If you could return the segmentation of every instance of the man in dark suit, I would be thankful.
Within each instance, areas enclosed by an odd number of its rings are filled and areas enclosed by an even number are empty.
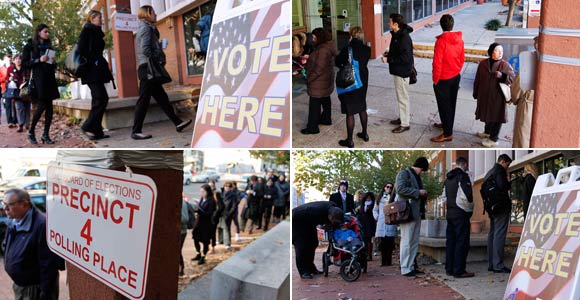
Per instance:
[[[339,191],[331,195],[329,201],[333,202],[336,206],[342,209],[344,213],[354,213],[355,206],[354,202],[354,198],[352,194],[347,193],[348,187],[348,181],[344,179],[339,182]]]

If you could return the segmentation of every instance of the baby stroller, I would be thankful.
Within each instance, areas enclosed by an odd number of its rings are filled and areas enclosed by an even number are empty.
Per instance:
[[[343,224],[347,224],[347,228],[354,231],[361,243],[345,245],[334,240],[334,228],[331,226],[322,226],[318,228],[318,232],[319,240],[328,242],[328,248],[322,255],[324,277],[328,276],[329,265],[333,265],[340,266],[340,275],[345,281],[352,282],[357,280],[360,276],[362,272],[366,273],[367,269],[367,264],[365,252],[365,245],[361,237],[361,226],[357,218],[349,214],[345,214]]]

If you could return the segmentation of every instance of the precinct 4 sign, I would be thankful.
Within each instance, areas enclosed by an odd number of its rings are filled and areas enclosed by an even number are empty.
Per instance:
[[[129,298],[140,299],[144,298],[145,291],[157,190],[154,181],[147,176],[91,167],[50,162],[47,174],[47,201],[46,205],[47,227],[46,233],[49,248],[74,265],[108,286]]]
[[[508,300],[561,300],[580,299],[580,270],[579,266],[580,252],[580,184],[580,166],[573,166],[559,171],[555,179],[551,173],[540,176],[536,182],[511,273],[503,299]]]

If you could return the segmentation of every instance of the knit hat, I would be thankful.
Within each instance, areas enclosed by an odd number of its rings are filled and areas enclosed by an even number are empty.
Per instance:
[[[414,167],[416,167],[422,169],[423,171],[427,171],[429,168],[429,164],[428,160],[424,157],[421,157],[417,158],[413,166]]]

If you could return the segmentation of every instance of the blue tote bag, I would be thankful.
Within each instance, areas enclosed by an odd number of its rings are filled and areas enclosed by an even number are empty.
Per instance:
[[[352,54],[352,48],[349,47],[349,64],[343,65],[337,74],[337,83],[341,78],[338,77],[354,76],[354,83],[346,87],[341,87],[337,85],[337,94],[339,95],[353,91],[359,89],[363,87],[362,81],[360,77],[359,62],[355,60]],[[352,71],[352,75],[350,74]]]

